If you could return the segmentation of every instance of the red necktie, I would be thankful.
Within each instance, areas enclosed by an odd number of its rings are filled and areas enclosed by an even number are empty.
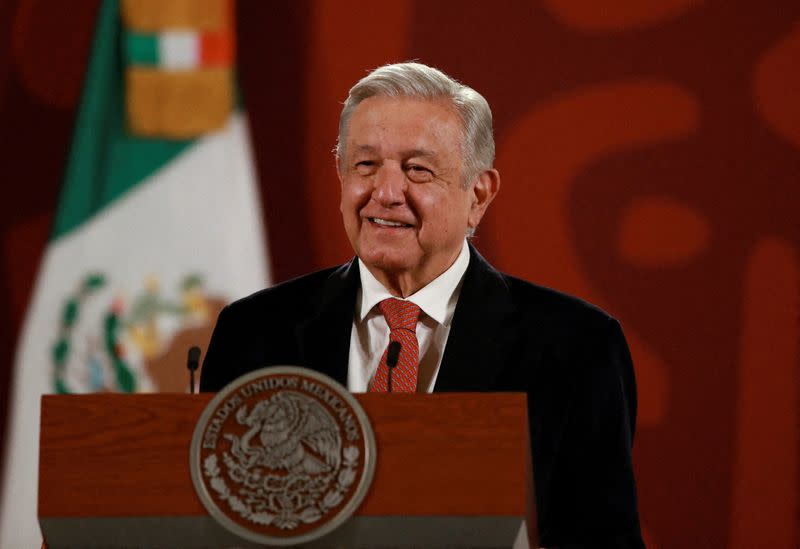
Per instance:
[[[381,301],[378,305],[390,328],[389,341],[397,341],[402,345],[397,364],[392,373],[392,392],[416,392],[419,361],[419,347],[416,335],[416,325],[421,311],[420,307],[411,302],[398,299],[392,298]],[[388,347],[383,354],[378,368],[369,388],[370,392],[387,392],[388,372],[387,359]]]

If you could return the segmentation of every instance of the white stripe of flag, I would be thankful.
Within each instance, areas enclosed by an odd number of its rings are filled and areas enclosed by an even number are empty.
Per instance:
[[[165,69],[174,70],[187,70],[197,68],[200,64],[200,39],[198,33],[191,31],[165,31],[158,34],[158,43],[159,65]]]

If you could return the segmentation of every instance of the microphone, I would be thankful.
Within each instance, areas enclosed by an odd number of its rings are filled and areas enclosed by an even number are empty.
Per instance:
[[[188,351],[187,364],[187,368],[190,373],[190,393],[193,394],[195,393],[195,372],[199,366],[199,361],[201,352],[199,347],[193,345]]]
[[[392,393],[392,373],[394,368],[396,367],[401,349],[401,343],[397,341],[391,341],[388,346],[387,355],[387,365],[388,369],[387,386],[387,392]]]

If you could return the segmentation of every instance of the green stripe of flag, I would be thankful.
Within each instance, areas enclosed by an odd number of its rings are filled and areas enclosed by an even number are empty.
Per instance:
[[[159,62],[159,56],[158,37],[154,34],[145,34],[128,31],[126,32],[124,41],[126,58],[129,64],[135,65],[156,66]]]
[[[97,24],[80,104],[77,116],[62,189],[51,238],[55,239],[64,235],[77,227],[174,158],[191,144],[192,140],[146,139],[131,135],[126,128],[122,63],[118,41],[120,37],[121,27],[117,0],[104,0],[99,10]]]

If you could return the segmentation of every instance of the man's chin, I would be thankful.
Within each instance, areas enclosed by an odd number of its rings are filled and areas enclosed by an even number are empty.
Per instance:
[[[403,272],[409,270],[411,267],[410,261],[404,259],[391,256],[369,257],[361,257],[362,261],[371,269],[376,269],[387,273],[387,274]]]
[[[374,275],[376,270],[386,275],[395,275],[412,270],[415,263],[408,254],[397,250],[377,250],[359,253],[359,256],[362,261],[370,270]]]

